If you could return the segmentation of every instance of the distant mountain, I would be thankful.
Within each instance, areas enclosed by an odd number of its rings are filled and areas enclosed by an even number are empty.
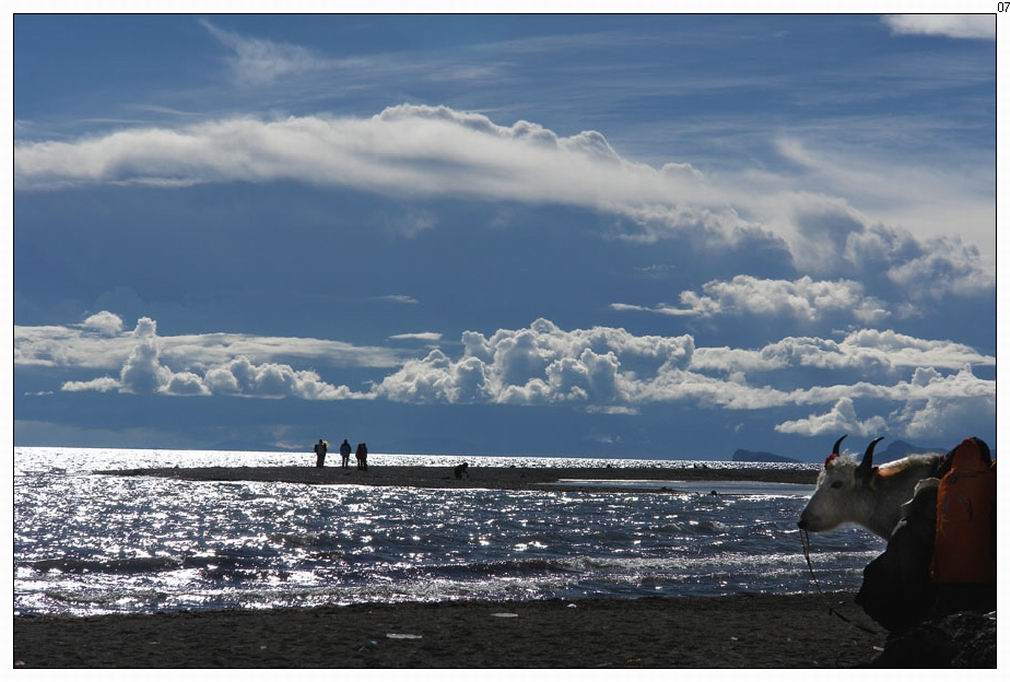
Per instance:
[[[942,453],[946,451],[941,448],[932,448],[919,446],[900,440],[895,440],[888,445],[885,449],[875,452],[874,457],[874,463],[883,463],[899,459],[908,455],[916,454],[937,453]]]
[[[795,463],[801,461],[795,459],[767,452],[752,451],[743,449],[737,449],[733,454],[731,460],[737,462],[774,462]]]

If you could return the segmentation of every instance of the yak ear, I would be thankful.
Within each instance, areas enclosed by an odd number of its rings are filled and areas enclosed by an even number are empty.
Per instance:
[[[870,442],[866,449],[862,460],[856,469],[856,475],[866,478],[871,478],[875,470],[873,466],[873,453],[877,443],[885,438],[879,437]]]
[[[879,467],[875,466],[871,470],[871,474],[868,479],[868,484],[871,490],[876,490],[876,483],[878,479],[877,475]]]

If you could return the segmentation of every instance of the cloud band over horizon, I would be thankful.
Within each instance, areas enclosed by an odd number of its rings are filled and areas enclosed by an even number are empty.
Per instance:
[[[500,329],[490,336],[468,330],[461,335],[462,352],[456,359],[438,349],[396,362],[382,349],[359,350],[341,342],[287,339],[294,355],[336,366],[360,365],[395,370],[360,391],[324,380],[317,371],[278,362],[250,360],[246,353],[258,352],[255,337],[207,352],[207,340],[220,341],[222,335],[160,337],[154,319],[142,317],[132,331],[109,332],[118,316],[105,310],[76,327],[15,327],[15,362],[21,366],[118,369],[118,374],[62,383],[65,392],[157,393],[193,397],[218,395],[316,400],[384,400],[413,403],[477,403],[535,405],[566,404],[584,406],[588,411],[634,414],[638,405],[687,401],[698,406],[734,410],[757,410],[814,405],[834,405],[830,413],[780,423],[775,430],[811,437],[843,428],[858,434],[890,426],[911,436],[932,434],[949,421],[941,415],[972,410],[994,411],[995,382],[975,377],[970,366],[995,366],[995,359],[955,342],[919,339],[889,331],[863,329],[838,340],[788,337],[757,350],[696,346],[693,336],[636,336],[621,328],[599,327],[566,331],[541,318],[522,330]],[[857,370],[866,378],[853,384],[789,387],[767,383],[780,371],[803,366],[832,370]],[[853,400],[874,400],[898,404],[889,414],[857,419]],[[269,340],[259,358],[278,356],[276,344]],[[907,378],[890,384],[877,382],[904,372]],[[351,355],[333,363],[333,351]]]

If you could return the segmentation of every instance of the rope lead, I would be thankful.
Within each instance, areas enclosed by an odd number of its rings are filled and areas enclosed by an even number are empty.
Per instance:
[[[837,610],[830,602],[827,596],[823,591],[816,577],[811,560],[810,551],[811,548],[808,531],[800,529],[800,537],[804,555],[811,579],[821,597],[824,601],[827,608],[828,613],[836,616],[845,622],[869,634],[875,635],[880,634],[874,630],[853,621]]]

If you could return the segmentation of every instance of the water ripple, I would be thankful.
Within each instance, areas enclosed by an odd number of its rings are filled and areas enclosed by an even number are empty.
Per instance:
[[[90,614],[232,607],[261,608],[371,602],[529,599],[668,594],[714,595],[741,592],[794,592],[811,590],[794,523],[805,500],[797,495],[706,496],[619,492],[554,492],[317,486],[264,482],[203,482],[92,475],[91,470],[145,466],[225,466],[306,463],[307,456],[281,453],[243,453],[15,448],[15,612]],[[815,537],[817,576],[825,588],[857,588],[864,564],[882,549],[880,541],[867,533],[852,529]],[[439,464],[437,456],[421,463]]]

